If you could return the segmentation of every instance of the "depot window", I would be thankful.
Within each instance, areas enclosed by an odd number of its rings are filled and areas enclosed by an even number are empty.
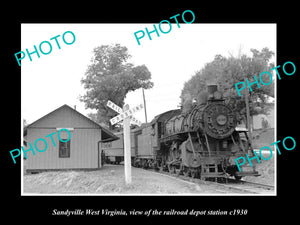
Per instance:
[[[69,139],[62,139],[62,141],[59,141],[59,158],[70,158],[70,140],[66,142],[62,142],[68,140]]]

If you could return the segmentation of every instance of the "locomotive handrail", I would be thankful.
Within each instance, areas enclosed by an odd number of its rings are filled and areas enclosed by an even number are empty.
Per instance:
[[[211,155],[211,153],[209,144],[206,132],[204,135],[206,140],[207,147],[209,154],[210,157]]]

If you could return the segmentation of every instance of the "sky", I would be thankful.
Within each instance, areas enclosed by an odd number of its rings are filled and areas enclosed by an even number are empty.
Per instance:
[[[92,52],[95,47],[117,43],[127,47],[131,57],[130,61],[134,66],[145,64],[152,75],[153,88],[145,91],[148,121],[152,120],[155,116],[169,110],[178,108],[180,101],[180,95],[184,85],[191,77],[207,63],[211,62],[218,53],[224,56],[232,55],[237,56],[240,49],[242,53],[251,56],[250,48],[260,49],[267,47],[276,53],[276,24],[180,24],[180,28],[172,22],[172,30],[166,34],[160,33],[159,38],[155,33],[151,33],[152,41],[146,36],[140,40],[141,46],[137,43],[134,33],[140,30],[145,31],[146,26],[151,32],[154,24],[158,27],[159,21],[151,24],[48,24],[21,24],[21,51],[34,52],[34,44],[38,49],[41,42],[48,41],[52,44],[52,52],[46,56],[40,53],[40,58],[34,53],[31,62],[27,54],[21,62],[21,111],[22,119],[26,119],[27,123],[31,123],[59,107],[66,104],[73,108],[76,104],[76,110],[85,115],[95,110],[85,109],[84,103],[79,101],[79,96],[84,95],[85,90],[79,81],[83,78],[92,57]],[[128,93],[125,100],[132,108],[143,102],[142,89]],[[62,35],[67,31],[72,31],[76,38],[74,44],[66,45],[62,39]],[[145,123],[144,111],[135,113],[135,117]],[[58,35],[61,35],[57,39],[60,45],[60,50],[54,40],[49,39]],[[73,41],[71,35],[67,33],[65,37],[67,42]],[[47,44],[42,44],[45,53],[49,50]],[[275,65],[276,54],[273,59]],[[161,29],[168,30],[166,27]]]

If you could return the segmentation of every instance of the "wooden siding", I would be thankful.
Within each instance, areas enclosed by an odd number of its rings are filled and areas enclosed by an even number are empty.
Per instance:
[[[31,143],[34,149],[35,155],[30,151],[27,154],[26,164],[28,170],[49,169],[90,169],[99,168],[101,165],[101,149],[98,150],[98,141],[101,140],[102,132],[101,127],[78,112],[66,105],[63,106],[55,110],[29,125],[27,128],[27,139],[28,143]],[[57,128],[71,128],[75,129],[70,131],[71,135],[70,158],[59,158],[59,145],[58,132]],[[37,151],[34,146],[35,141],[40,138],[47,140],[48,147],[46,151],[42,152]],[[55,135],[52,136],[55,142],[56,146],[53,145],[50,137],[44,138],[55,131]],[[37,147],[42,150],[45,146],[43,141],[37,142]],[[23,149],[29,149],[29,145]],[[100,143],[99,148],[101,148]]]
[[[27,169],[57,169],[94,168],[98,168],[98,156],[102,154],[98,154],[98,142],[101,138],[101,129],[86,129],[74,128],[74,131],[71,131],[71,135],[70,158],[59,158],[59,141],[56,129],[32,129],[34,128],[28,130],[28,134],[27,136],[28,140],[32,145],[34,149],[36,155],[33,155],[31,151],[27,152],[28,159],[26,161]],[[43,152],[39,152],[34,148],[34,143],[38,138],[42,138],[46,140],[48,145],[47,150]],[[56,145],[54,147],[50,137],[45,138],[45,136],[56,131],[56,135],[52,135]],[[44,145],[43,141],[36,142],[39,149],[44,149]],[[27,149],[30,147],[28,146],[24,148]]]

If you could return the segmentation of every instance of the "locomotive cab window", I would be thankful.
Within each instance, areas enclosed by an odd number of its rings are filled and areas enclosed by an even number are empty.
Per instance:
[[[59,158],[70,158],[70,140],[66,142],[59,141]],[[67,139],[61,139],[64,141],[69,140]]]

